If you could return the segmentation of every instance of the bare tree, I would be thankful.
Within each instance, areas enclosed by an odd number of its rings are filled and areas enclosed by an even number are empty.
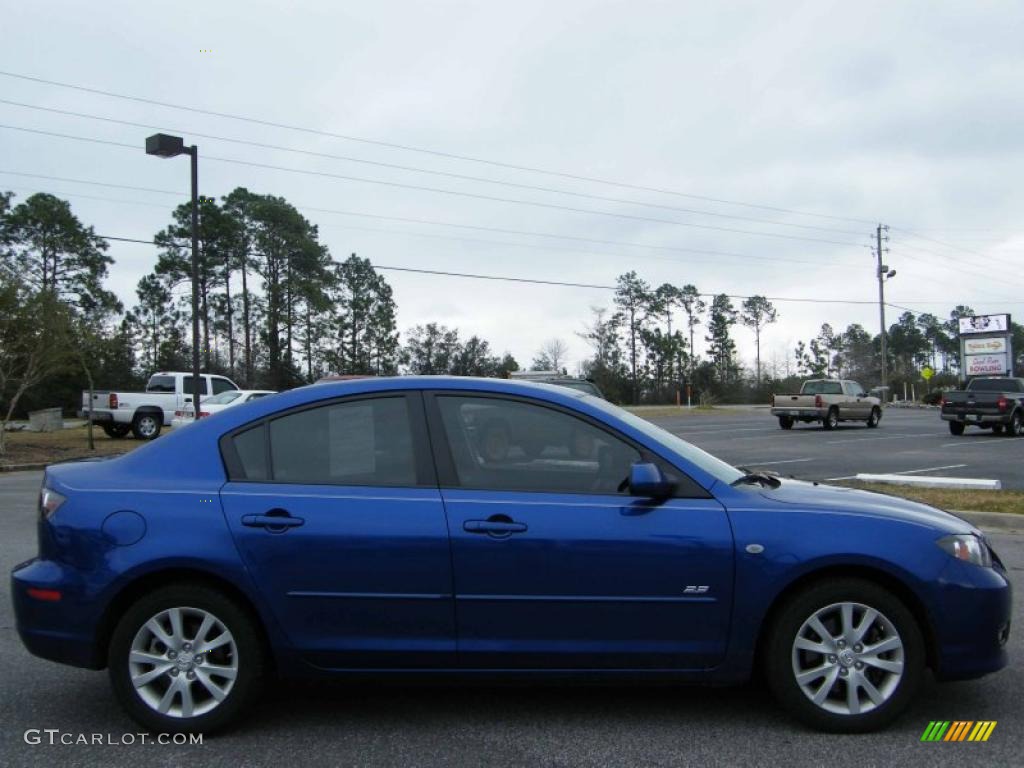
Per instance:
[[[564,341],[558,338],[551,338],[543,343],[536,356],[534,362],[534,368],[540,370],[549,370],[562,371],[565,367],[567,362],[568,346]]]

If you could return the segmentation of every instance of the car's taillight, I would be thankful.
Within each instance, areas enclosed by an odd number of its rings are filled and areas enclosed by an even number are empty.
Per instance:
[[[110,409],[118,409],[118,398],[116,393],[110,393],[108,399],[108,405]]]
[[[815,396],[815,407],[820,408],[824,407],[823,399],[820,394]]]
[[[940,407],[945,407],[948,403],[947,399],[943,396],[941,396],[939,402]]]
[[[49,519],[66,500],[66,497],[49,488],[43,487],[40,492],[39,503],[39,511],[41,519],[45,520]]]
[[[201,411],[199,413],[199,418],[203,418],[211,416],[210,415],[210,413]]]
[[[1004,396],[1000,396],[996,404],[999,411],[1006,411],[1009,405],[1009,401]]]

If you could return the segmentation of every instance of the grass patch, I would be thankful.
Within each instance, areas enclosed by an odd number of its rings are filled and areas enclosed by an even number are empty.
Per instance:
[[[87,440],[87,430],[84,426],[52,432],[30,432],[26,430],[14,432],[9,432],[5,435],[6,453],[0,457],[0,466],[42,463],[53,463],[96,456],[118,455],[129,452],[144,443],[129,436],[121,439],[108,438],[98,426],[94,428],[95,451],[89,451]]]
[[[1024,491],[1002,490],[970,490],[927,488],[917,488],[906,486],[855,481],[840,481],[836,484],[910,499],[948,510],[993,512],[1015,514],[1024,514]]]

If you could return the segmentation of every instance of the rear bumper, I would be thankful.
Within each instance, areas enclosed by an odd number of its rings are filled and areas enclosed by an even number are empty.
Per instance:
[[[113,414],[108,411],[94,411],[91,412],[91,419],[93,423],[113,423],[114,421]],[[90,419],[90,411],[80,410],[76,412],[78,418],[88,420]]]
[[[949,413],[942,412],[941,416],[942,420],[947,421],[963,423],[967,425],[980,425],[984,426],[999,425],[1005,425],[1009,424],[1012,418],[1012,413],[1000,414]]]
[[[11,592],[18,634],[27,650],[34,655],[68,665],[92,669],[101,669],[105,664],[105,655],[96,643],[96,631],[99,607],[84,596],[86,591],[77,573],[67,566],[48,560],[34,559],[16,566],[11,575]],[[28,590],[34,588],[60,591],[61,599],[56,601],[42,600],[30,596]]]
[[[811,419],[818,420],[824,418],[825,412],[821,410],[817,409],[774,407],[770,411],[773,416],[783,416],[798,419]]]

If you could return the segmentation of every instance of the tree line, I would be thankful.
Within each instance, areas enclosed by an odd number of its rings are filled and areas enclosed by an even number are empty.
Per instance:
[[[199,211],[198,292],[201,361],[204,370],[228,375],[245,388],[284,389],[317,380],[328,373],[384,375],[403,373],[505,376],[521,367],[510,353],[495,351],[486,339],[429,321],[399,333],[392,288],[367,259],[354,254],[337,261],[319,238],[318,228],[284,198],[238,188],[219,200],[202,198]],[[176,206],[167,225],[153,236],[157,251],[152,271],[137,282],[133,304],[126,308],[104,284],[113,263],[107,242],[75,216],[68,201],[40,192],[16,204],[10,192],[0,194],[0,422],[34,408],[55,405],[76,408],[82,387],[139,388],[152,371],[191,368],[191,205]],[[694,284],[652,286],[632,270],[620,276],[610,304],[596,307],[577,334],[591,350],[577,370],[568,371],[567,344],[560,338],[550,338],[534,356],[530,367],[582,375],[595,381],[611,400],[624,403],[671,402],[690,393],[694,400],[758,401],[806,376],[842,375],[872,386],[879,380],[880,339],[855,323],[839,333],[828,324],[782,359],[762,357],[761,335],[780,318],[777,308],[763,295],[742,298],[701,293]],[[917,378],[925,363],[954,380],[957,373],[956,319],[973,313],[969,307],[956,306],[946,321],[930,314],[904,313],[888,331],[888,356],[892,383]],[[752,368],[744,366],[737,356],[738,325],[745,329],[756,350]],[[1014,347],[1024,352],[1024,339]]]

